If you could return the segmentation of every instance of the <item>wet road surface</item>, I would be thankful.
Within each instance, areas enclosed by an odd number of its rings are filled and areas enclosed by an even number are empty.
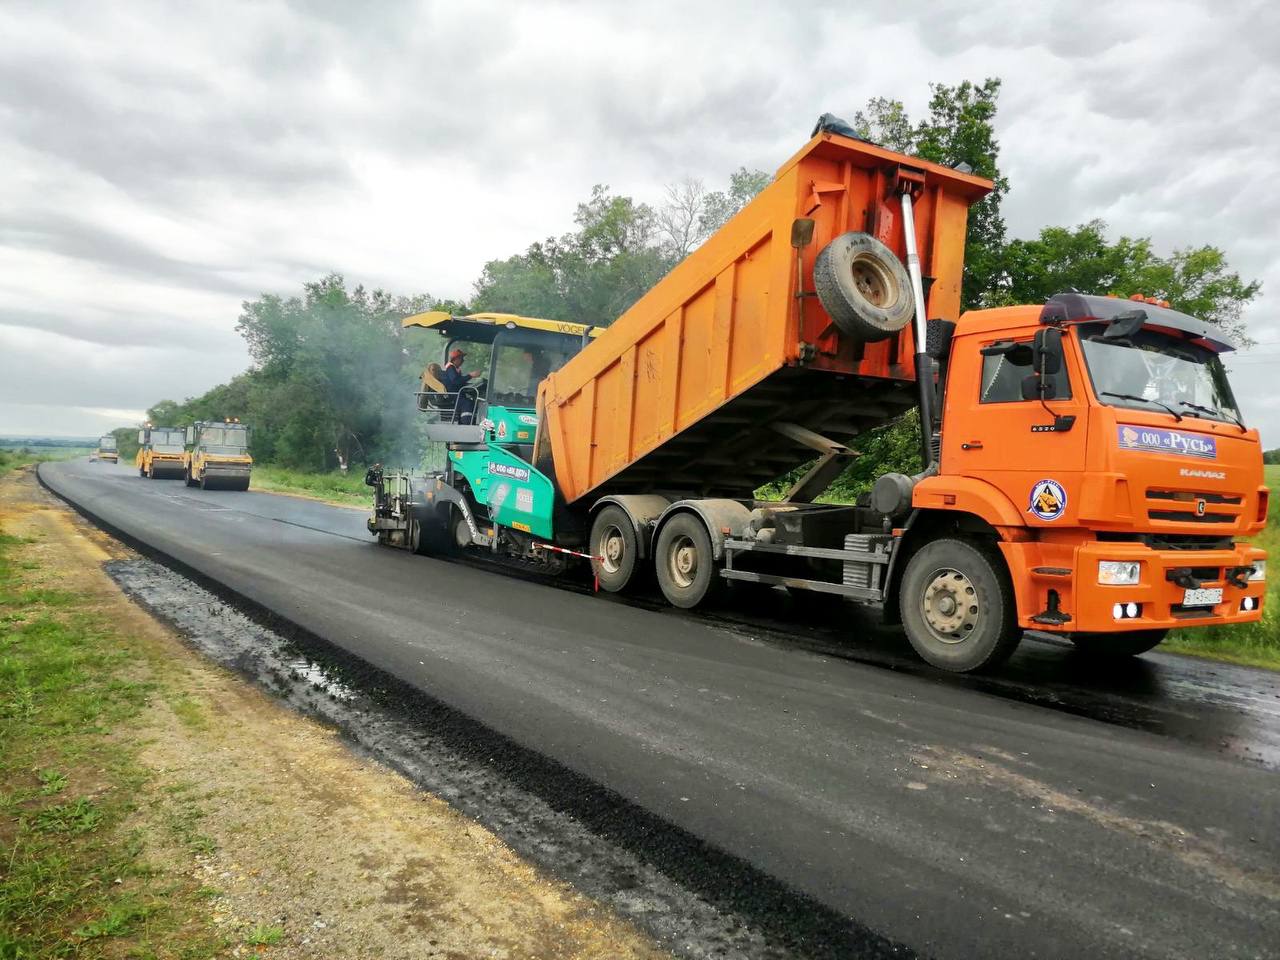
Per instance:
[[[375,547],[357,511],[265,494],[189,490],[179,483],[142,480],[130,468],[80,461],[41,466],[43,481],[100,520],[348,652],[538,757],[546,757],[653,821],[649,839],[660,862],[664,823],[745,865],[733,878],[769,878],[745,911],[764,910],[788,888],[819,910],[850,919],[868,955],[905,949],[934,956],[1272,956],[1280,942],[1280,896],[1277,767],[1280,762],[1280,684],[1274,674],[1155,653],[1128,664],[1096,668],[1059,643],[1028,641],[1005,669],[985,679],[940,676],[912,660],[900,634],[884,633],[850,611],[845,625],[797,617],[781,594],[750,609],[693,617],[645,601],[625,603],[461,563],[447,563]],[[683,878],[712,888],[717,876]],[[572,810],[573,796],[547,799]]]

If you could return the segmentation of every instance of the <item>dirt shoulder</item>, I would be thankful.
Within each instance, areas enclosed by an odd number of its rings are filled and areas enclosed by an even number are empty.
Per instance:
[[[104,650],[79,668],[91,673],[97,660],[106,685],[127,685],[133,698],[106,723],[91,719],[60,745],[40,742],[37,728],[6,726],[6,742],[21,745],[22,761],[2,768],[11,808],[0,831],[0,853],[11,863],[24,863],[24,837],[74,850],[88,895],[66,899],[65,916],[52,915],[44,902],[5,918],[12,944],[25,943],[33,956],[235,956],[260,952],[279,957],[471,957],[604,958],[668,956],[633,928],[566,885],[538,873],[487,831],[391,771],[353,755],[335,732],[288,711],[255,688],[202,658],[120,592],[100,565],[131,554],[38,488],[29,469],[0,480],[0,512],[11,576],[0,629],[6,661],[22,649],[30,624],[57,621],[86,628]],[[85,811],[82,800],[101,814],[83,831],[37,832],[49,809]],[[10,687],[14,670],[0,677]]]

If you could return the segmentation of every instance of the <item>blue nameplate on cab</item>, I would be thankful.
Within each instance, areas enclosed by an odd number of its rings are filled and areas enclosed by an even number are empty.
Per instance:
[[[1167,453],[1203,459],[1216,459],[1216,439],[1210,436],[1171,430],[1166,430],[1136,425],[1119,424],[1117,428],[1120,449]]]

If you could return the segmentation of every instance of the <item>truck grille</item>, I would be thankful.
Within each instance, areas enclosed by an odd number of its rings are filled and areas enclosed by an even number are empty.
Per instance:
[[[1150,520],[1177,523],[1212,524],[1235,524],[1240,516],[1240,509],[1244,499],[1241,495],[1211,491],[1195,491],[1149,488],[1146,492],[1148,503],[1148,516]]]

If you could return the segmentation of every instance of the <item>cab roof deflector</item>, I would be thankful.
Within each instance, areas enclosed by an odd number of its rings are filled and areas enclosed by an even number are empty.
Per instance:
[[[1120,298],[1076,293],[1060,293],[1049,298],[1041,310],[1040,323],[1053,325],[1091,320],[1108,321],[1139,310],[1145,314],[1144,327],[1172,331],[1216,353],[1220,353],[1236,350],[1235,346],[1226,336],[1220,327],[1175,310],[1146,302]]]

